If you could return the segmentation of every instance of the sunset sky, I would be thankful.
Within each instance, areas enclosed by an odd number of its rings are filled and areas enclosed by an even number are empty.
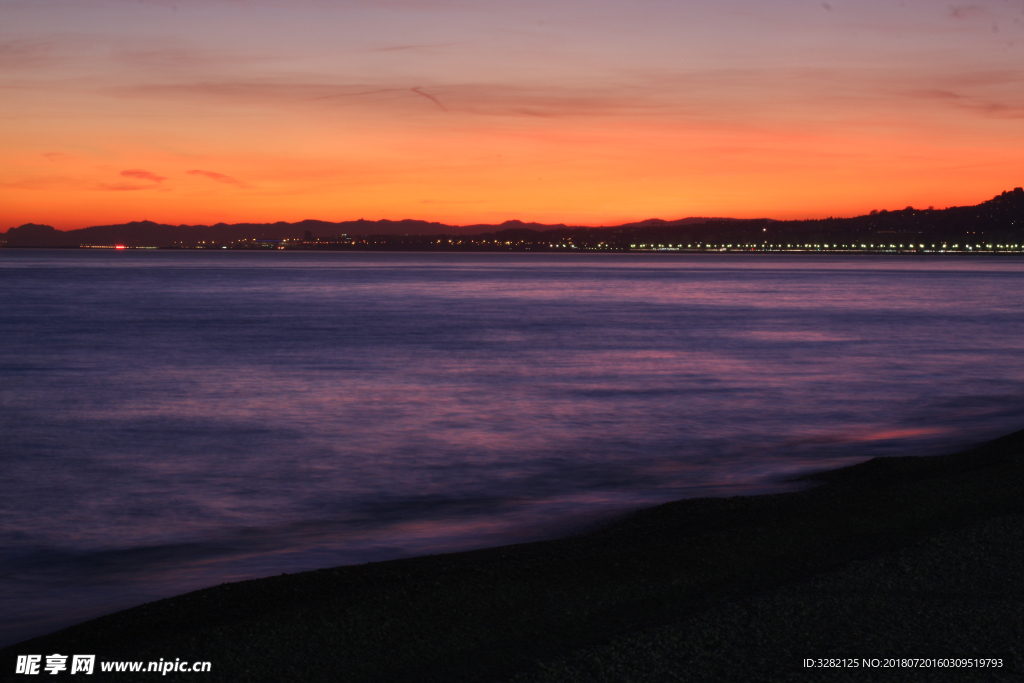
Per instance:
[[[791,218],[862,214],[872,209],[973,204],[1024,183],[1024,0],[992,0],[967,4],[914,0],[350,0],[0,0],[0,230],[31,221],[65,229],[146,219],[169,223],[422,218],[460,224],[514,219],[606,225],[654,217],[717,216]]]

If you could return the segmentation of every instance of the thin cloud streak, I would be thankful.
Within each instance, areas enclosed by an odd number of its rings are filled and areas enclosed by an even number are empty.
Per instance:
[[[231,185],[243,188],[248,188],[252,186],[239,180],[227,175],[215,172],[195,169],[195,170],[185,171],[189,175],[201,176],[223,184]]]
[[[157,186],[153,185],[138,185],[123,183],[116,184],[102,183],[98,185],[97,189],[105,191],[115,191],[119,192],[124,191],[135,191],[156,189]]]
[[[443,112],[448,112],[448,109],[434,96],[424,92],[422,90],[420,87],[415,87],[410,89],[413,92],[429,100],[439,107]]]
[[[435,96],[420,86],[405,88],[384,84],[351,84],[309,81],[272,82],[236,81],[134,85],[105,90],[112,97],[126,99],[273,107],[306,105],[333,108],[364,108],[380,115],[416,112],[408,107],[416,97],[426,98],[443,111],[455,114],[490,117],[610,117],[745,121],[761,121],[782,115],[814,120],[826,113],[854,118],[880,111],[896,111],[916,102],[923,107],[938,107],[984,117],[1003,116],[1024,106],[1024,69],[943,73],[935,76],[911,70],[791,68],[787,69],[739,69],[627,74],[619,82],[563,87],[484,83],[451,83],[434,87]]]
[[[0,69],[20,70],[48,66],[57,62],[55,45],[49,41],[36,41],[20,39],[0,43]]]
[[[423,50],[468,45],[472,44],[468,42],[450,42],[448,43],[420,44],[416,45],[403,45],[375,48],[369,48],[364,51],[368,52],[393,52],[404,51]]]
[[[989,13],[987,9],[980,5],[963,5],[959,6],[953,6],[949,8],[949,16],[955,19],[967,19],[987,16]]]
[[[134,169],[130,170],[124,170],[119,174],[124,177],[150,181],[158,184],[168,179],[167,178],[145,170],[139,169]]]

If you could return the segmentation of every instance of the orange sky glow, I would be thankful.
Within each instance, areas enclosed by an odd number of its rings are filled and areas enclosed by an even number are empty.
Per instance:
[[[32,221],[66,229],[144,219],[173,224],[415,218],[462,225],[517,220],[604,226],[653,217],[713,216],[799,218],[864,214],[873,209],[974,204],[1024,182],[1024,2],[997,1],[958,6],[924,2],[820,2],[559,0],[543,3],[408,0],[383,3],[358,0],[179,0],[0,0],[0,230]]]

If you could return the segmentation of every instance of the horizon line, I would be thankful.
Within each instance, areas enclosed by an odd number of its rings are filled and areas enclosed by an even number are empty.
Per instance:
[[[672,224],[687,221],[754,221],[791,222],[853,219],[871,215],[904,211],[939,211],[980,205],[995,198],[1024,191],[1020,186],[1006,190],[976,204],[955,205],[937,208],[932,205],[925,208],[918,208],[908,205],[901,209],[879,209],[864,213],[842,216],[790,218],[774,218],[767,216],[740,218],[732,216],[703,216],[691,215],[674,219],[665,219],[654,217],[617,223],[605,223],[593,225],[565,223],[547,223],[510,218],[497,223],[473,222],[461,224],[414,218],[394,218],[329,220],[314,218],[306,218],[295,221],[240,221],[230,223],[222,220],[214,223],[169,223],[151,220],[146,218],[118,223],[100,223],[79,228],[62,229],[46,223],[31,222],[8,227],[6,231],[32,225],[50,227],[59,232],[71,232],[93,228],[140,224],[163,225],[173,227],[204,227],[246,225],[295,225],[305,223],[343,224],[348,223],[393,223],[414,222],[462,229],[476,227],[499,227],[511,224],[530,226],[602,229],[628,227],[650,227],[643,224],[654,223]]]

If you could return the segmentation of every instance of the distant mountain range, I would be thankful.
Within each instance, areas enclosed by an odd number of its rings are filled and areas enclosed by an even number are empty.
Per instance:
[[[0,241],[11,247],[76,247],[82,245],[108,245],[121,244],[132,247],[192,246],[204,243],[234,243],[249,240],[298,240],[308,236],[323,238],[345,235],[368,236],[479,235],[511,230],[542,232],[557,230],[602,230],[607,228],[542,224],[510,220],[498,225],[482,224],[459,226],[410,219],[398,221],[385,220],[371,221],[361,219],[356,221],[336,222],[305,220],[294,223],[251,223],[203,225],[167,225],[145,220],[116,225],[95,226],[69,231],[60,231],[48,225],[30,224],[10,228],[6,233],[0,233]],[[712,221],[729,221],[733,219],[692,217],[673,221],[654,219],[615,227],[658,227],[691,225]]]
[[[192,247],[202,245],[236,245],[267,240],[316,241],[342,237],[374,237],[363,244],[401,246],[441,244],[440,240],[426,241],[425,236],[463,237],[462,244],[469,245],[483,242],[464,239],[473,236],[495,240],[496,236],[513,237],[521,243],[540,244],[556,240],[575,240],[575,244],[613,244],[624,250],[634,245],[687,244],[828,244],[991,243],[1024,244],[1024,188],[1014,188],[976,206],[882,211],[859,217],[784,221],[768,219],[690,218],[669,221],[657,219],[600,228],[507,221],[497,225],[456,226],[418,220],[329,222],[316,220],[257,224],[253,223],[175,226],[145,221],[61,231],[47,225],[27,224],[0,233],[0,247],[68,247],[122,245],[130,247]]]

